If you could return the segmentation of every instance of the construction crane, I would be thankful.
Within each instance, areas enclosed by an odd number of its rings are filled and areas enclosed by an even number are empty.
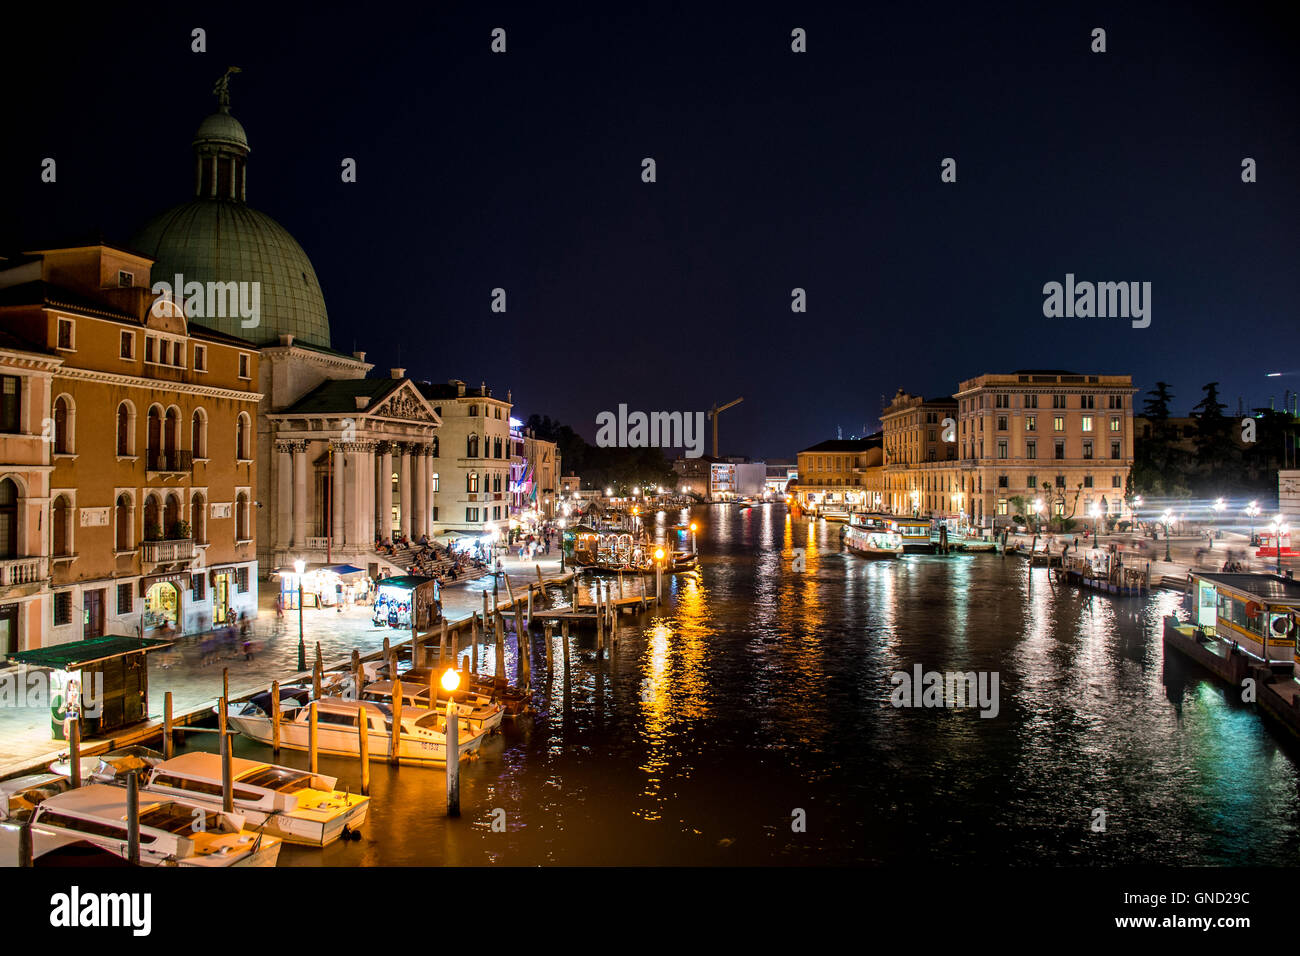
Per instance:
[[[714,459],[718,458],[718,414],[744,401],[743,396],[736,399],[721,406],[715,403],[709,411],[709,415],[712,420],[712,436],[713,440],[712,447],[712,455]]]

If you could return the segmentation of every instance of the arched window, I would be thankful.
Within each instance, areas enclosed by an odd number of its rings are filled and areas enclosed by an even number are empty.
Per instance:
[[[251,460],[250,433],[250,423],[247,413],[241,412],[238,418],[236,438],[236,457],[240,460]]]
[[[493,492],[501,492],[501,477],[499,473],[493,476]]]
[[[134,445],[133,438],[134,412],[132,407],[126,402],[121,402],[117,410],[117,456],[128,456],[132,454]]]
[[[161,409],[155,404],[149,408],[147,423],[146,453],[149,460],[147,467],[153,470],[157,470],[156,461],[162,448],[162,428]]]
[[[249,516],[248,512],[249,502],[247,493],[239,492],[236,501],[236,539],[241,541],[249,539]]]
[[[172,539],[177,537],[175,527],[180,518],[180,498],[173,492],[167,496],[164,508],[162,526],[164,539]]]
[[[479,441],[478,435],[471,433],[467,438],[467,457],[472,458],[478,457]]]
[[[54,406],[54,453],[59,454],[73,454],[73,444],[74,408],[70,398],[66,395],[60,395],[56,400]]]
[[[493,453],[494,457],[498,459],[502,457],[502,441],[500,437],[496,437],[494,440],[494,449]]]
[[[206,440],[207,436],[207,422],[205,410],[199,408],[193,412],[191,427],[191,452],[195,459],[207,458]]]
[[[439,457],[439,440],[438,436],[434,436],[431,443],[432,451],[432,457]]]
[[[116,528],[116,548],[120,551],[127,551],[132,549],[133,543],[133,505],[129,494],[123,493],[117,499],[115,512]]]
[[[0,481],[0,559],[7,559],[19,557],[18,548],[18,507],[19,497],[17,485],[10,479],[6,478]]]
[[[163,449],[169,461],[167,468],[172,469],[177,467],[174,460],[179,449],[180,437],[180,412],[174,405],[166,410]]]
[[[145,499],[144,514],[144,540],[148,541],[161,540],[162,536],[162,529],[159,498],[155,494],[151,494]]]
[[[477,406],[472,404],[468,406],[468,416],[473,417],[477,416]]]
[[[467,492],[474,493],[478,492],[479,479],[478,472],[467,474]]]
[[[190,516],[190,521],[192,540],[196,543],[206,543],[205,501],[201,493],[195,492],[192,497]]]
[[[70,504],[65,495],[58,495],[53,504],[51,526],[52,531],[51,554],[58,556],[64,556],[71,553],[70,542],[71,523],[70,518]]]
[[[432,491],[436,493],[440,490],[440,480],[439,473],[432,473]]]

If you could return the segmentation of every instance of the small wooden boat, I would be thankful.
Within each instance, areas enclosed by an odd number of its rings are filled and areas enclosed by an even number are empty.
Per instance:
[[[460,690],[450,693],[438,683],[437,688],[437,699],[432,706],[444,710],[448,699],[453,697],[457,704],[457,715],[462,729],[475,733],[491,733],[500,727],[505,711],[505,706],[491,695],[472,690]],[[404,706],[430,707],[430,689],[427,674],[422,682],[408,672],[402,676],[402,695]],[[392,701],[393,681],[381,680],[366,685],[363,692],[363,699],[382,703]]]
[[[378,702],[323,698],[314,702],[317,709],[317,750],[322,754],[353,757],[359,756],[359,720],[367,720],[369,753],[374,757],[388,758],[392,744],[392,712],[389,705]],[[415,765],[446,765],[445,717],[435,710],[403,707],[401,715],[397,758],[399,763]],[[229,704],[228,721],[234,729],[261,743],[273,743],[273,729],[271,716],[251,701]],[[309,749],[309,704],[282,713],[280,728],[281,746],[304,751]],[[462,731],[458,740],[460,754],[467,755],[477,751],[485,735]]]
[[[165,798],[141,790],[139,797],[139,832],[140,862],[145,865],[170,865],[208,867],[248,867],[275,866],[283,842],[277,837],[245,829],[243,815],[214,811],[188,798]],[[42,798],[29,815],[34,853],[38,855],[77,842],[86,842],[121,857],[127,856],[127,791],[124,787],[94,783]],[[0,822],[0,862],[16,863],[19,832],[24,815]]]
[[[369,797],[337,790],[337,778],[251,760],[233,758],[233,803],[236,811],[244,815],[246,823],[290,843],[324,847],[341,838],[357,837],[368,813]],[[196,751],[182,754],[152,766],[144,789],[158,795],[182,798],[216,811],[222,807],[222,763],[220,755]]]

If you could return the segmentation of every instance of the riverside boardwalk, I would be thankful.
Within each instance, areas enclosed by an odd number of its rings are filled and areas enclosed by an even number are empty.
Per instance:
[[[308,671],[298,671],[298,612],[286,611],[282,622],[275,617],[275,591],[260,581],[260,613],[253,627],[255,652],[252,661],[233,649],[214,664],[202,665],[199,646],[205,635],[178,637],[176,647],[156,654],[149,664],[149,714],[147,721],[107,739],[89,739],[82,742],[83,754],[102,752],[160,732],[165,696],[172,693],[174,719],[178,726],[207,717],[221,693],[223,668],[228,670],[231,700],[265,690],[272,681],[288,682],[309,676],[318,642],[326,670],[347,664],[354,649],[364,657],[380,655],[385,637],[395,646],[410,640],[411,630],[372,626],[371,607],[304,609],[304,630]],[[535,600],[538,571],[550,582],[561,577],[559,553],[529,561],[503,556],[503,575],[490,574],[441,588],[441,600],[449,631],[460,630],[456,642],[464,647],[469,641],[467,622],[475,612],[482,616],[484,597],[492,604],[494,589],[503,611],[512,594],[519,607],[525,605],[531,584]],[[43,707],[0,707],[0,778],[40,769],[67,751],[66,743],[51,739],[49,710]],[[494,675],[492,644],[480,633],[479,671]],[[421,635],[423,646],[437,649],[440,627]]]

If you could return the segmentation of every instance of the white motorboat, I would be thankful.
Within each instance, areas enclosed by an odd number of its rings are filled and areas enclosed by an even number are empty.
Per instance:
[[[377,702],[323,698],[317,701],[317,749],[320,754],[356,757],[360,754],[358,726],[361,719],[367,720],[368,750],[372,757],[388,758],[392,744],[392,714],[390,705]],[[415,707],[402,707],[397,758],[399,763],[415,765],[446,765],[445,719],[438,711]],[[272,718],[253,701],[230,704],[227,712],[230,726],[251,739],[268,745],[273,741]],[[280,725],[280,745],[297,750],[309,750],[309,705],[302,705],[282,713]],[[476,752],[485,735],[461,730],[459,734],[459,754],[464,755]]]
[[[139,792],[139,843],[141,864],[213,867],[244,866],[275,866],[281,846],[280,838],[245,829],[243,815],[216,812],[189,800],[173,799],[143,791]],[[35,857],[75,842],[89,843],[124,859],[128,854],[127,809],[128,792],[124,787],[93,783],[44,797],[30,810],[21,811],[0,823],[0,863],[16,866],[21,826],[29,818]]]
[[[475,734],[490,733],[501,725],[505,711],[504,705],[487,694],[471,691],[454,691],[461,732],[468,731]],[[426,708],[430,707],[430,689],[428,683],[402,678],[402,695],[404,707],[411,706]],[[383,703],[392,702],[393,683],[387,679],[366,685],[362,699]],[[437,708],[445,714],[448,692],[439,685]]]
[[[251,760],[232,758],[234,811],[243,814],[247,825],[291,843],[323,847],[356,833],[367,817],[369,797],[336,790],[337,778]],[[222,764],[220,755],[203,752],[189,752],[155,764],[141,783],[149,793],[178,798],[218,811],[222,806]]]
[[[902,555],[904,551],[903,539],[899,534],[885,527],[853,524],[845,529],[843,537],[844,544],[853,552],[862,556],[872,558],[896,558]]]

